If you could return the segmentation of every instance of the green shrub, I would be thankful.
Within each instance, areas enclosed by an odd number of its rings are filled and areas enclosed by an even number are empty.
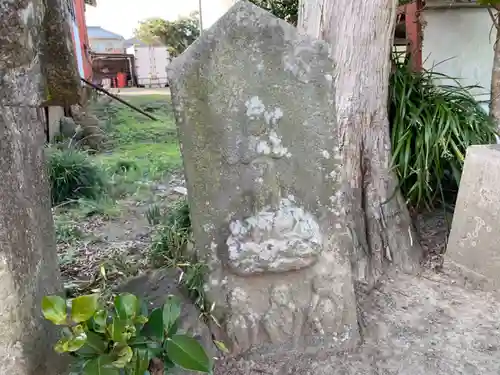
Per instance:
[[[179,284],[184,289],[188,296],[199,309],[203,318],[209,318],[218,323],[212,313],[214,306],[210,304],[206,297],[204,287],[206,275],[208,271],[207,265],[197,259],[194,253],[190,252],[188,248],[191,240],[192,231],[189,207],[187,200],[185,199],[176,202],[169,210],[167,214],[162,214],[158,206],[152,205],[146,214],[150,224],[157,224],[157,234],[152,243],[150,257],[152,262],[155,267],[164,267],[175,268],[180,271]]]
[[[147,220],[149,225],[151,226],[155,226],[160,224],[163,218],[162,213],[160,208],[158,204],[153,204],[148,207],[148,208],[145,214]]]
[[[121,160],[117,161],[112,171],[114,173],[121,174],[125,174],[132,170],[136,171],[139,170],[139,167],[135,161],[131,160]]]
[[[54,205],[58,205],[65,202],[82,199],[96,200],[102,196],[106,189],[106,182],[105,175],[98,166],[96,166],[85,152],[68,149],[61,150],[55,149],[48,149],[48,155],[49,177],[50,178],[52,203]]]
[[[55,350],[59,353],[68,353],[74,357],[73,367],[75,372],[82,375],[146,375],[152,361],[161,361],[167,374],[176,366],[189,370],[212,374],[213,362],[195,338],[178,332],[181,314],[181,304],[179,299],[170,295],[162,308],[155,309],[148,315],[148,307],[131,294],[121,294],[115,298],[111,308],[106,308],[97,293],[78,297],[68,301],[58,296],[45,296],[42,302],[42,311],[45,318],[54,324],[62,327],[61,339],[55,344]]]
[[[158,224],[157,235],[153,242],[151,250],[151,255],[153,263],[157,266],[162,266],[164,265],[173,266],[184,261],[188,255],[185,252],[191,236],[191,223],[188,203],[185,199],[177,202],[171,207],[166,215],[162,215],[158,207],[153,205],[149,209],[145,214],[150,224]]]
[[[403,194],[408,204],[414,207],[431,209],[440,204],[454,203],[461,175],[467,147],[471,145],[495,143],[496,127],[486,112],[469,92],[472,87],[449,86],[437,84],[437,80],[453,80],[450,77],[430,71],[413,72],[408,62],[394,62],[396,68],[390,79],[390,113],[393,165],[398,176]]]

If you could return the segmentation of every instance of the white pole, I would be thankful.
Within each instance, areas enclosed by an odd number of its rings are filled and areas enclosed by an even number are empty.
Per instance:
[[[202,5],[202,0],[199,0],[199,17],[200,29],[200,33],[204,32],[203,31],[203,26]]]

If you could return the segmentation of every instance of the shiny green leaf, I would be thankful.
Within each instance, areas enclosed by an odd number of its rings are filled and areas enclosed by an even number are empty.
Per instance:
[[[120,372],[118,368],[112,366],[112,358],[108,355],[103,355],[96,358],[87,362],[84,366],[82,375],[120,375]]]
[[[170,329],[176,322],[179,318],[181,313],[181,302],[179,298],[175,296],[172,295],[168,296],[163,308],[163,323],[164,331],[168,332]]]
[[[115,297],[114,303],[117,314],[119,318],[123,320],[132,319],[135,317],[139,306],[139,302],[136,296],[126,293],[125,294],[121,294]]]
[[[147,316],[139,315],[134,319],[134,323],[143,325],[148,322],[148,318]]]
[[[42,301],[42,312],[45,318],[53,323],[57,325],[62,325],[67,323],[67,310],[66,301],[62,298],[58,296],[45,296]]]
[[[78,323],[86,321],[93,317],[98,307],[99,295],[97,294],[91,294],[78,297],[72,300],[71,309],[71,318],[74,322]]]
[[[123,344],[119,344],[115,346],[110,354],[113,359],[113,366],[117,368],[123,368],[131,361],[133,356],[133,351],[131,347],[130,349],[130,346]]]
[[[186,335],[175,335],[167,339],[166,351],[169,359],[177,365],[185,369],[207,373],[211,373],[212,369],[212,363],[204,349],[196,339]]]
[[[158,339],[163,340],[164,336],[163,314],[163,310],[159,308],[152,310],[148,321],[144,326],[141,332],[141,335],[147,337],[153,337]]]
[[[98,334],[91,331],[86,332],[87,339],[85,344],[78,352],[79,355],[103,354],[107,351],[108,343],[104,336]]]
[[[60,339],[56,344],[54,348],[57,353],[61,353],[76,352],[86,344],[87,337],[85,332],[82,331],[77,334],[73,334],[70,336],[66,336]]]
[[[106,331],[107,320],[108,316],[108,312],[105,310],[100,310],[96,311],[93,317],[93,328],[95,332],[101,333],[105,333]]]
[[[136,375],[144,375],[148,369],[150,360],[149,351],[146,349],[142,349],[136,348],[133,352],[133,356],[130,367],[132,370],[131,374]]]
[[[113,341],[118,343],[123,342],[121,343],[127,342],[129,338],[127,334],[127,322],[119,319],[118,317],[114,317],[111,324],[107,327],[109,335],[112,340]]]
[[[215,341],[213,341],[217,348],[224,353],[228,353],[229,351],[224,343],[221,341],[213,340]]]

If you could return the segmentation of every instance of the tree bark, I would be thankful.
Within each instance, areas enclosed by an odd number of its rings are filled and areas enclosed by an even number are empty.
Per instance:
[[[494,57],[493,62],[491,82],[490,115],[497,125],[500,130],[500,28],[498,16],[498,10],[495,15],[492,9],[488,9],[493,22],[496,29],[496,37],[494,45]]]
[[[388,85],[390,70],[390,56],[395,25],[397,5],[395,0],[338,0],[334,2],[325,0],[300,0],[298,29],[316,38],[324,39],[331,44],[331,56],[336,66],[336,75],[334,80],[335,106],[338,122],[338,135],[341,142],[345,189],[345,207],[354,246],[351,252],[351,264],[357,289],[370,289],[388,268],[396,266],[407,272],[414,272],[419,269],[422,251],[416,238],[409,213],[399,191],[397,178],[391,170],[391,147],[387,109]]]
[[[65,360],[54,351],[53,347],[58,335],[57,328],[44,319],[40,312],[43,297],[63,291],[59,275],[52,217],[48,176],[44,158],[44,127],[42,111],[38,107],[49,100],[48,96],[66,103],[72,96],[65,97],[66,90],[77,86],[63,80],[76,75],[76,70],[63,64],[70,57],[61,56],[53,62],[44,52],[53,51],[65,52],[65,48],[52,49],[71,40],[70,34],[65,34],[65,14],[61,0],[51,0],[50,4],[58,4],[59,8],[51,8],[52,20],[59,20],[59,24],[47,24],[47,3],[41,0],[20,0],[10,1],[0,0],[0,20],[2,27],[0,34],[0,237],[0,330],[2,334],[0,338],[0,374],[25,375],[52,375],[66,373]],[[64,70],[52,74],[45,74],[48,68]],[[50,36],[53,42],[45,40]],[[44,60],[50,65],[44,67]],[[58,92],[57,87],[64,89]]]

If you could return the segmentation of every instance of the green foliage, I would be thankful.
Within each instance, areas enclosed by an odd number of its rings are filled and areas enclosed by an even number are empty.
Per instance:
[[[149,213],[149,217],[154,217],[155,222],[159,222],[157,229],[157,234],[152,244],[150,257],[152,262],[155,267],[166,267],[178,269],[180,273],[179,282],[180,286],[184,288],[188,296],[200,310],[204,318],[210,318],[217,324],[215,317],[211,314],[214,307],[207,300],[204,289],[204,284],[207,271],[207,266],[196,258],[194,254],[189,251],[189,247],[192,233],[192,228],[188,203],[185,199],[177,202],[172,206],[166,215],[155,211],[160,209],[154,207],[155,213]]]
[[[400,181],[402,192],[408,203],[415,207],[433,208],[437,204],[453,203],[458,188],[466,150],[469,145],[495,143],[496,128],[486,112],[468,91],[473,87],[459,87],[453,79],[454,85],[437,84],[439,79],[443,82],[453,80],[450,77],[431,71],[413,72],[408,62],[398,62],[395,58],[396,69],[390,78],[391,131],[393,158],[393,164]]]
[[[162,219],[162,213],[160,208],[158,204],[153,204],[148,207],[148,208],[145,215],[149,225],[153,226],[158,225],[161,223]]]
[[[42,311],[45,318],[55,324],[62,327],[62,334],[54,349],[59,353],[69,353],[75,360],[74,366],[79,375],[144,375],[148,373],[150,361],[154,359],[162,361],[166,368],[172,364],[188,370],[211,374],[213,363],[197,340],[190,336],[178,332],[179,321],[181,314],[181,302],[176,296],[169,296],[162,309],[155,309],[148,315],[147,306],[131,294],[121,294],[115,297],[112,306],[108,309],[95,293],[78,297],[68,301],[58,296],[46,296],[42,302]]]
[[[256,5],[270,12],[275,16],[288,22],[296,26],[298,21],[299,11],[299,0],[248,0]],[[480,3],[487,5],[493,5],[500,4],[500,0],[479,0],[479,4]],[[399,0],[397,5],[404,5],[412,2],[414,0]]]
[[[55,205],[84,198],[85,199],[97,200],[106,192],[106,182],[105,175],[98,166],[94,164],[88,154],[84,152],[70,149],[48,149],[48,156],[49,175],[51,186],[51,190],[52,204]]]
[[[170,54],[174,57],[179,55],[198,38],[200,34],[198,17],[194,13],[189,17],[182,17],[175,21],[169,21],[159,18],[153,18],[140,22],[139,26],[135,31],[135,36],[140,40],[147,43],[159,42],[168,47]]]
[[[294,25],[297,25],[298,18],[298,14],[299,0],[249,0],[254,4],[268,11],[277,17],[282,19]]]
[[[155,211],[160,209],[152,208],[153,212],[147,211],[148,218],[152,223],[159,222],[158,234],[153,243],[152,248],[152,257],[153,261],[156,265],[173,264],[181,263],[185,260],[186,250],[191,234],[191,222],[187,200],[184,199],[177,202],[171,207],[167,214],[162,217]]]
[[[477,3],[481,5],[485,5],[493,7],[498,7],[500,4],[500,0],[477,0]]]
[[[125,174],[131,171],[137,171],[139,168],[136,162],[132,160],[118,160],[115,165],[113,169],[111,171],[112,173],[121,174]]]
[[[79,240],[83,237],[83,233],[79,228],[76,222],[74,222],[57,216],[54,217],[55,225],[55,230],[57,243],[62,244],[69,244]]]

